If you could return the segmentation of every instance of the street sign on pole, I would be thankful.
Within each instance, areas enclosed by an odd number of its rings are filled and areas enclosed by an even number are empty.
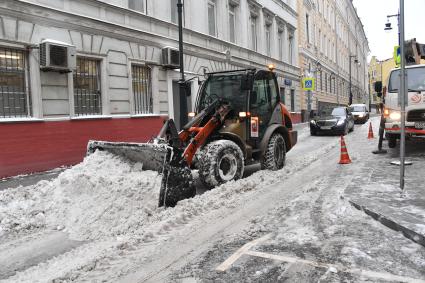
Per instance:
[[[302,82],[303,88],[303,90],[310,91],[314,90],[315,84],[315,79],[313,78],[303,78]]]
[[[394,60],[397,67],[400,66],[401,61],[400,50],[400,46],[394,46],[394,50],[393,55]]]

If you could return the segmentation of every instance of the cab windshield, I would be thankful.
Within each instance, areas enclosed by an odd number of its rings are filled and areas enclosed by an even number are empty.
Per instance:
[[[351,106],[350,109],[351,112],[366,112],[366,110],[365,106]]]
[[[231,106],[235,113],[245,111],[246,107],[247,90],[242,91],[241,86],[242,74],[234,74],[232,75],[214,75],[210,76],[204,84],[200,98],[199,105],[198,109],[204,109],[213,102],[218,99],[222,99],[225,101],[229,102]]]
[[[331,113],[332,116],[340,117],[342,116],[346,116],[346,113],[345,108],[334,108]]]
[[[417,68],[412,68],[406,69],[407,77],[407,87],[409,91],[424,91],[425,89],[425,67],[415,67]],[[388,89],[388,92],[396,92],[399,90],[400,86],[400,70],[395,70],[391,72]]]

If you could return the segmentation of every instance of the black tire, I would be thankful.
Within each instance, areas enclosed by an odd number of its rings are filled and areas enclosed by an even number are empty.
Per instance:
[[[310,132],[311,136],[316,136],[317,134],[317,132],[311,129],[310,128]]]
[[[261,169],[274,170],[272,171],[278,170],[284,167],[286,158],[286,145],[284,137],[279,133],[274,133],[271,137],[269,141],[261,163]]]
[[[199,176],[202,183],[208,188],[212,188],[229,181],[239,179],[243,176],[244,168],[244,161],[243,154],[239,146],[235,143],[229,140],[217,140],[205,145],[200,155],[198,168],[199,170]]]
[[[394,136],[390,135],[387,137],[388,141],[388,147],[391,148],[395,148],[397,144],[397,138]]]

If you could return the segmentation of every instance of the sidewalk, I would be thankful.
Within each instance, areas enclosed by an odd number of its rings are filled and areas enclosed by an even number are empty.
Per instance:
[[[65,168],[58,168],[48,171],[31,174],[25,175],[20,175],[8,178],[2,179],[0,179],[0,191],[3,190],[11,188],[15,188],[21,186],[28,186],[33,185],[37,183],[42,180],[50,180],[56,178],[59,174],[65,170]]]
[[[364,166],[362,174],[354,178],[353,183],[345,190],[345,195],[353,206],[363,211],[381,223],[394,230],[402,232],[404,236],[425,247],[425,144],[423,141],[417,142],[406,142],[406,160],[412,161],[413,164],[405,167],[405,189],[402,195],[399,184],[399,177],[400,167],[389,164],[392,161],[398,160],[399,156],[399,146],[394,149],[388,149],[388,154],[375,156],[367,160],[366,166]],[[369,176],[366,180],[363,176]]]

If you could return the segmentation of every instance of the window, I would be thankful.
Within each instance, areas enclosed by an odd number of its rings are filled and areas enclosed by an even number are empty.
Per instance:
[[[279,59],[282,60],[283,60],[283,30],[280,30],[279,28],[278,33],[278,39],[277,37],[278,42],[279,54]]]
[[[153,113],[152,88],[151,87],[151,71],[149,67],[140,65],[132,65],[132,87],[133,91],[134,111],[135,114],[148,114]]]
[[[295,112],[295,90],[293,89],[290,90],[291,106],[291,112]]]
[[[28,78],[28,74],[26,64],[26,53],[21,50],[5,48],[0,47],[0,118],[21,117],[25,117],[30,116],[29,110],[30,108],[30,102],[27,78]]]
[[[325,76],[325,92],[328,92],[328,77],[326,73]]]
[[[229,5],[229,37],[230,41],[234,43],[236,42],[235,33],[235,28],[236,17],[235,10],[235,6],[231,5]]]
[[[209,35],[214,36],[216,36],[216,6],[215,1],[208,1],[208,29]]]
[[[327,46],[327,39],[325,34],[323,40],[324,44],[323,45],[324,53],[326,57],[328,56],[327,51],[328,51]]]
[[[75,115],[79,116],[82,115],[98,115],[102,114],[101,107],[102,107],[101,102],[100,75],[100,62],[99,60],[83,57],[77,57],[77,66],[74,78],[74,101]]]
[[[270,25],[266,25],[265,28],[266,45],[266,54],[269,56],[271,56],[271,27]]]
[[[251,24],[250,22],[251,30],[251,48],[256,51],[257,51],[257,18],[255,16],[251,15]]]
[[[171,14],[171,22],[175,24],[178,24],[178,11],[177,6],[178,0],[170,0]]]
[[[290,34],[288,38],[288,61],[291,65],[293,62],[293,55],[294,39],[294,35],[292,34]]]
[[[281,87],[280,90],[280,99],[283,104],[287,103],[286,102],[286,92],[285,87]]]
[[[323,91],[323,76],[321,75],[323,75],[321,70],[320,72],[320,90]]]
[[[309,21],[309,16],[310,15],[306,14],[306,28],[305,32],[306,32],[307,43],[310,43],[311,41],[310,36]]]
[[[323,40],[321,31],[319,28],[319,38],[318,38],[320,46],[320,52],[324,53],[323,52]]]
[[[146,0],[128,0],[128,5],[129,9],[138,11],[143,13],[145,12],[145,8],[144,1]]]

